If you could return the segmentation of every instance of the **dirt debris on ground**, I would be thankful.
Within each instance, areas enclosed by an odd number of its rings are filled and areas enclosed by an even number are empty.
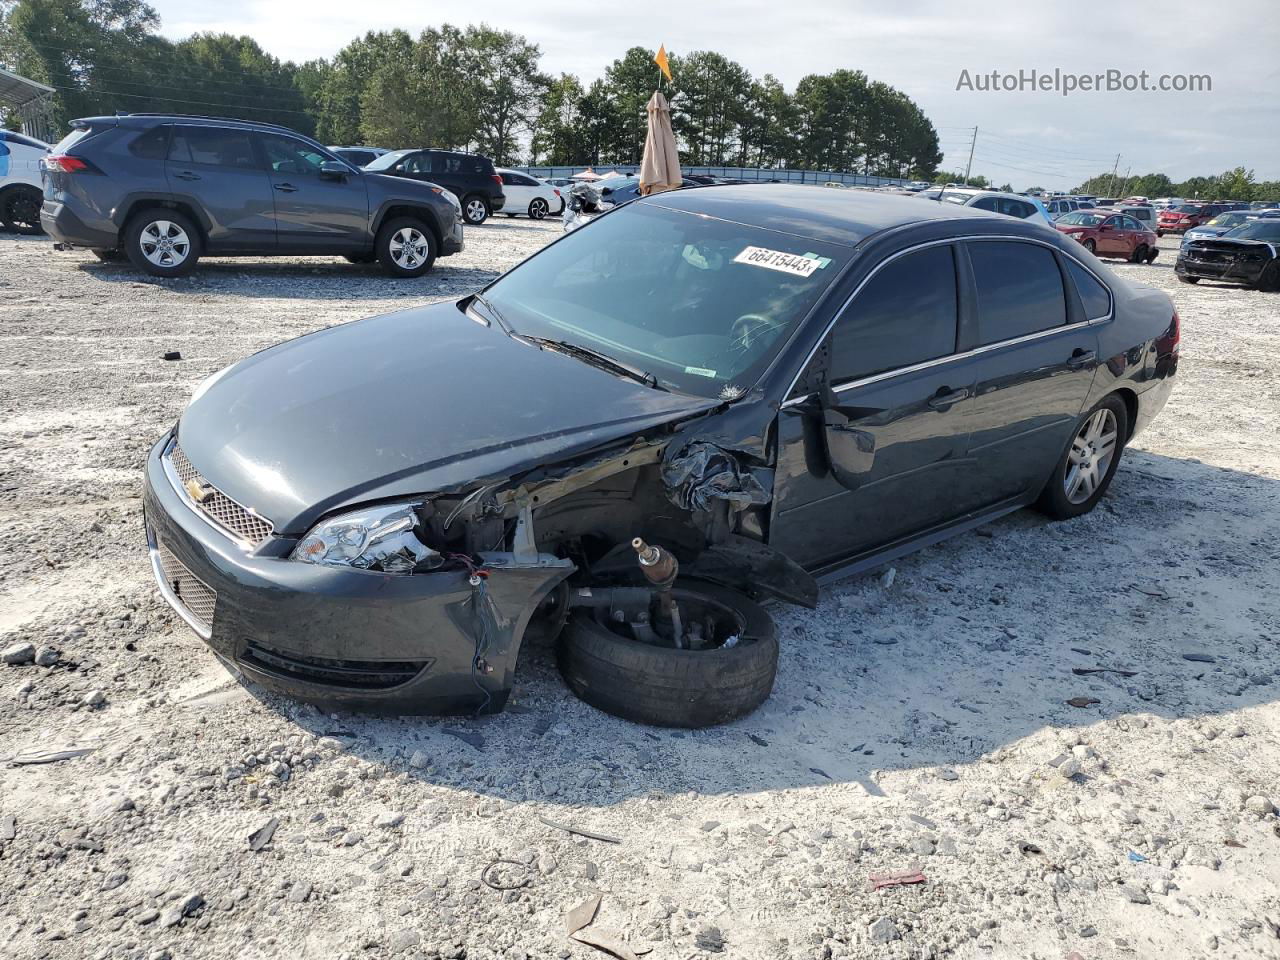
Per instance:
[[[1280,296],[1174,278],[1176,238],[1165,237],[1158,262],[1113,269],[1171,292],[1183,319],[1183,362],[1169,407],[1126,454],[1110,492],[1092,515],[1058,525],[1025,511],[895,563],[892,573],[833,584],[814,612],[776,606],[783,654],[773,698],[744,721],[699,732],[647,729],[606,717],[574,699],[558,678],[550,649],[526,650],[508,711],[483,721],[331,715],[239,684],[156,595],[143,543],[139,487],[145,455],[203,377],[259,348],[329,325],[471,292],[558,235],[559,223],[499,220],[468,232],[468,248],[421,280],[396,282],[340,260],[208,260],[188,279],[159,282],[81,251],[56,254],[44,238],[0,236],[0,955],[10,958],[418,957],[481,960],[604,956],[565,932],[565,914],[599,892],[592,933],[648,958],[1151,958],[1280,956],[1280,326]],[[619,839],[615,845],[568,832],[545,821]],[[875,889],[870,877],[913,877]]]

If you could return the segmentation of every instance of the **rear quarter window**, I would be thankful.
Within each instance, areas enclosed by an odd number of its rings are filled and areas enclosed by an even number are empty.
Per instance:
[[[983,346],[1048,330],[1065,325],[1067,316],[1063,280],[1055,256],[1049,248],[1030,243],[1014,241],[977,241],[967,244],[975,281],[978,306],[979,341]]]
[[[1080,296],[1084,310],[1086,319],[1093,320],[1104,318],[1111,313],[1110,294],[1106,287],[1091,273],[1073,259],[1067,258],[1068,271]]]

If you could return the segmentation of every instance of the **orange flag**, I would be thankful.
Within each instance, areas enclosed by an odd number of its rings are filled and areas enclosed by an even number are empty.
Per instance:
[[[672,76],[670,70],[668,57],[664,46],[660,44],[660,48],[654,58],[654,61],[658,66],[668,82],[672,82]]]

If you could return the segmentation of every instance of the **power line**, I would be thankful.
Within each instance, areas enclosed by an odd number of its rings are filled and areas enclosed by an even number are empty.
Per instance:
[[[237,108],[237,104],[224,101],[215,102],[162,97],[146,94],[139,94],[96,88],[89,92],[76,87],[70,87],[54,84],[55,89],[84,94],[121,97],[136,99],[201,106],[212,106],[222,108]],[[275,107],[246,106],[242,105],[238,108],[266,113],[286,113],[310,118],[311,114],[304,111]]]

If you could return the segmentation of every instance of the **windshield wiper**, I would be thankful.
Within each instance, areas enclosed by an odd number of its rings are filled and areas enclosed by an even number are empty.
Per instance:
[[[516,337],[518,336],[493,303],[489,300],[481,293],[477,292],[472,298],[473,302],[477,302],[483,306],[487,312],[491,314],[505,333],[509,336]]]
[[[544,348],[560,352],[592,365],[632,379],[654,389],[666,391],[665,387],[661,386],[654,374],[624,363],[608,355],[584,346],[564,340],[525,335],[520,335],[525,339]]]

